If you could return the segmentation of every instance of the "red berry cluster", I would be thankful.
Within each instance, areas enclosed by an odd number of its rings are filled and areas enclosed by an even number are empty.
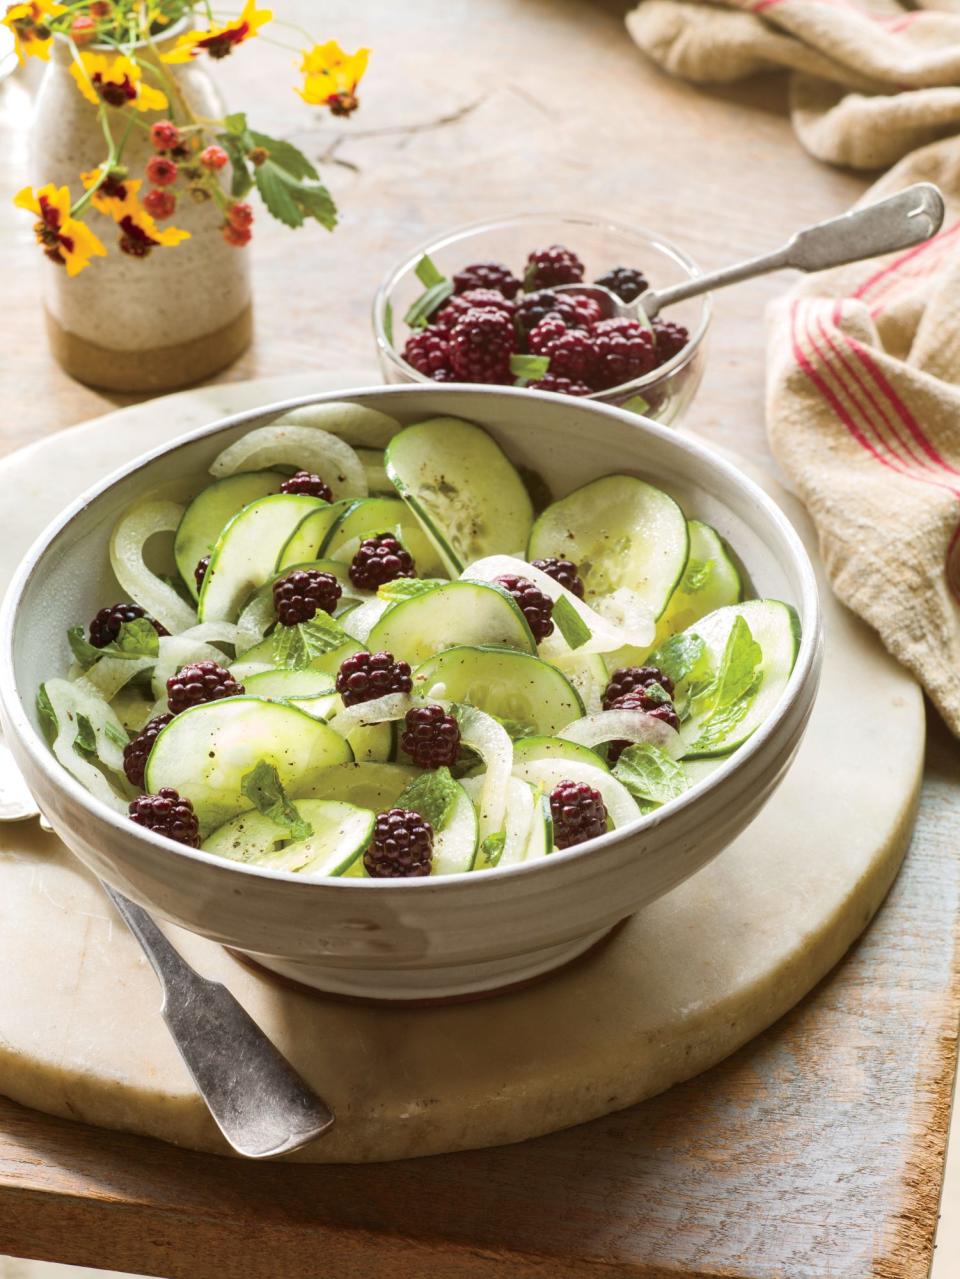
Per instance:
[[[226,166],[229,160],[228,153],[219,145],[211,144],[200,149],[171,120],[159,120],[150,127],[150,139],[156,153],[148,160],[145,170],[147,179],[154,185],[143,198],[144,209],[157,220],[169,218],[175,212],[177,197],[171,189],[181,178],[186,180],[191,198],[197,202],[204,202],[217,197],[222,205],[225,198],[220,191],[215,175]],[[234,247],[243,247],[252,237],[253,210],[247,202],[230,200],[225,207],[225,219],[220,230],[224,239]]]
[[[675,323],[655,321],[651,330],[630,318],[604,319],[600,303],[591,297],[553,291],[558,285],[582,283],[585,273],[583,262],[565,246],[553,245],[529,254],[522,282],[502,263],[482,262],[469,265],[453,275],[453,293],[431,317],[431,322],[408,337],[403,359],[420,374],[438,382],[457,381],[491,384],[512,384],[511,356],[527,354],[549,358],[547,374],[528,384],[533,388],[573,396],[586,396],[619,386],[645,375],[674,357],[690,340],[686,329]],[[627,301],[637,298],[647,287],[645,278],[636,268],[620,266],[607,271],[596,280]]]

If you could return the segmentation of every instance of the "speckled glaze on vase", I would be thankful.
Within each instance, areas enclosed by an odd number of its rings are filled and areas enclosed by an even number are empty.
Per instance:
[[[122,391],[163,391],[204,379],[232,361],[248,346],[253,331],[247,249],[230,247],[221,236],[222,217],[212,202],[195,203],[179,184],[177,209],[167,224],[187,229],[192,237],[176,247],[155,249],[143,259],[121,253],[114,220],[92,209],[84,216],[109,251],[72,279],[56,264],[45,264],[45,308],[51,349],[65,370],[84,383]],[[79,173],[96,168],[105,158],[105,144],[95,108],[81,95],[69,71],[72,55],[66,40],[57,37],[38,95],[33,130],[31,180],[35,187],[50,182],[68,185],[74,197],[80,193]],[[213,81],[201,63],[165,67],[165,76],[199,116],[222,117],[224,107]],[[152,150],[147,131],[133,126],[122,157],[132,178],[141,177]],[[120,138],[124,124],[120,112],[110,110],[114,136]],[[184,27],[178,26],[154,46],[161,53]],[[156,59],[156,52],[140,47],[139,56],[144,63]],[[139,118],[149,124],[167,112],[143,112]]]

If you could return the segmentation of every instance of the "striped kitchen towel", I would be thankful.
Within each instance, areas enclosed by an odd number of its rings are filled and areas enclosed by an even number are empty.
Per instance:
[[[960,131],[960,2],[954,0],[798,0],[718,0],[705,4],[687,0],[644,0],[626,19],[634,40],[647,55],[674,76],[704,83],[726,83],[763,71],[782,69],[790,72],[790,110],[795,131],[803,146],[818,159],[864,169],[884,168],[916,148]]]
[[[836,595],[876,629],[889,651],[918,677],[953,732],[960,735],[960,138],[930,145],[903,160],[864,197],[867,202],[923,179],[937,182],[947,198],[947,216],[937,237],[894,257],[854,264],[805,278],[770,310],[767,421],[772,451],[795,484],[817,527],[822,555]]]

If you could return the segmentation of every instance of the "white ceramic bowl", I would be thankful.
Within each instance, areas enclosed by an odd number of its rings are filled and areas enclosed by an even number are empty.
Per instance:
[[[380,388],[301,399],[238,415],[191,434],[110,476],[64,512],[33,546],[11,583],[0,618],[0,709],[7,740],[40,805],[62,839],[91,870],[160,916],[248,954],[278,973],[330,992],[384,999],[436,998],[473,994],[535,977],[585,952],[619,921],[673,888],[719,853],[756,815],[787,768],[799,744],[817,691],[821,641],[816,583],[807,555],[786,517],[759,488],[703,446],[621,410],[520,389],[419,387]],[[259,870],[173,845],[113,813],[84,790],[56,763],[40,731],[34,704],[39,683],[66,668],[65,629],[118,597],[106,550],[115,518],[148,488],[203,484],[208,465],[225,445],[297,404],[345,398],[376,408],[408,423],[434,415],[457,415],[482,424],[517,463],[542,474],[556,496],[614,470],[636,473],[673,492],[687,512],[714,525],[740,556],[756,593],[786,600],[796,606],[804,629],[798,659],[786,691],[770,718],[724,765],[678,800],[630,827],[540,861],[491,873],[402,881],[347,879],[306,882],[290,873]]]

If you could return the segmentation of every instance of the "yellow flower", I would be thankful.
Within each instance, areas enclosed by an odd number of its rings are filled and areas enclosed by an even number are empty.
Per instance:
[[[18,3],[8,6],[2,22],[13,34],[19,63],[23,66],[28,56],[35,56],[43,60],[48,60],[52,34],[46,20],[66,11],[66,6],[47,0],[28,0],[28,3]]]
[[[37,241],[44,249],[45,255],[53,262],[65,266],[68,276],[73,276],[86,267],[93,256],[106,256],[106,250],[96,235],[82,222],[70,216],[71,202],[68,188],[64,185],[58,189],[52,184],[48,184],[35,193],[31,187],[26,187],[17,194],[13,204],[37,215],[39,219],[33,227]]]
[[[314,105],[327,105],[334,115],[348,116],[358,105],[356,89],[366,70],[370,51],[366,48],[361,48],[351,55],[346,54],[334,39],[304,52],[301,69],[305,76],[303,88],[296,90],[305,101]]]
[[[272,11],[266,9],[258,10],[255,6],[256,0],[247,0],[239,17],[227,24],[204,31],[195,30],[180,36],[173,50],[162,56],[162,61],[169,63],[185,63],[205,52],[212,58],[220,59],[229,55],[237,45],[257,34],[260,28],[273,18]]]
[[[109,173],[91,197],[91,204],[99,212],[111,217],[118,223],[129,214],[134,214],[140,210],[137,193],[142,184],[142,180],[131,180],[114,173]],[[80,174],[84,188],[88,190],[99,182],[101,177],[101,169],[97,169]]]
[[[123,252],[136,257],[146,257],[154,247],[172,247],[190,238],[190,232],[173,227],[159,229],[154,220],[140,205],[135,203],[134,207],[117,221],[122,233],[119,242],[119,246]]]
[[[124,107],[130,105],[141,111],[164,110],[168,104],[165,94],[143,82],[141,68],[125,55],[111,55],[82,51],[69,70],[84,97],[96,106],[102,101],[113,107]]]

